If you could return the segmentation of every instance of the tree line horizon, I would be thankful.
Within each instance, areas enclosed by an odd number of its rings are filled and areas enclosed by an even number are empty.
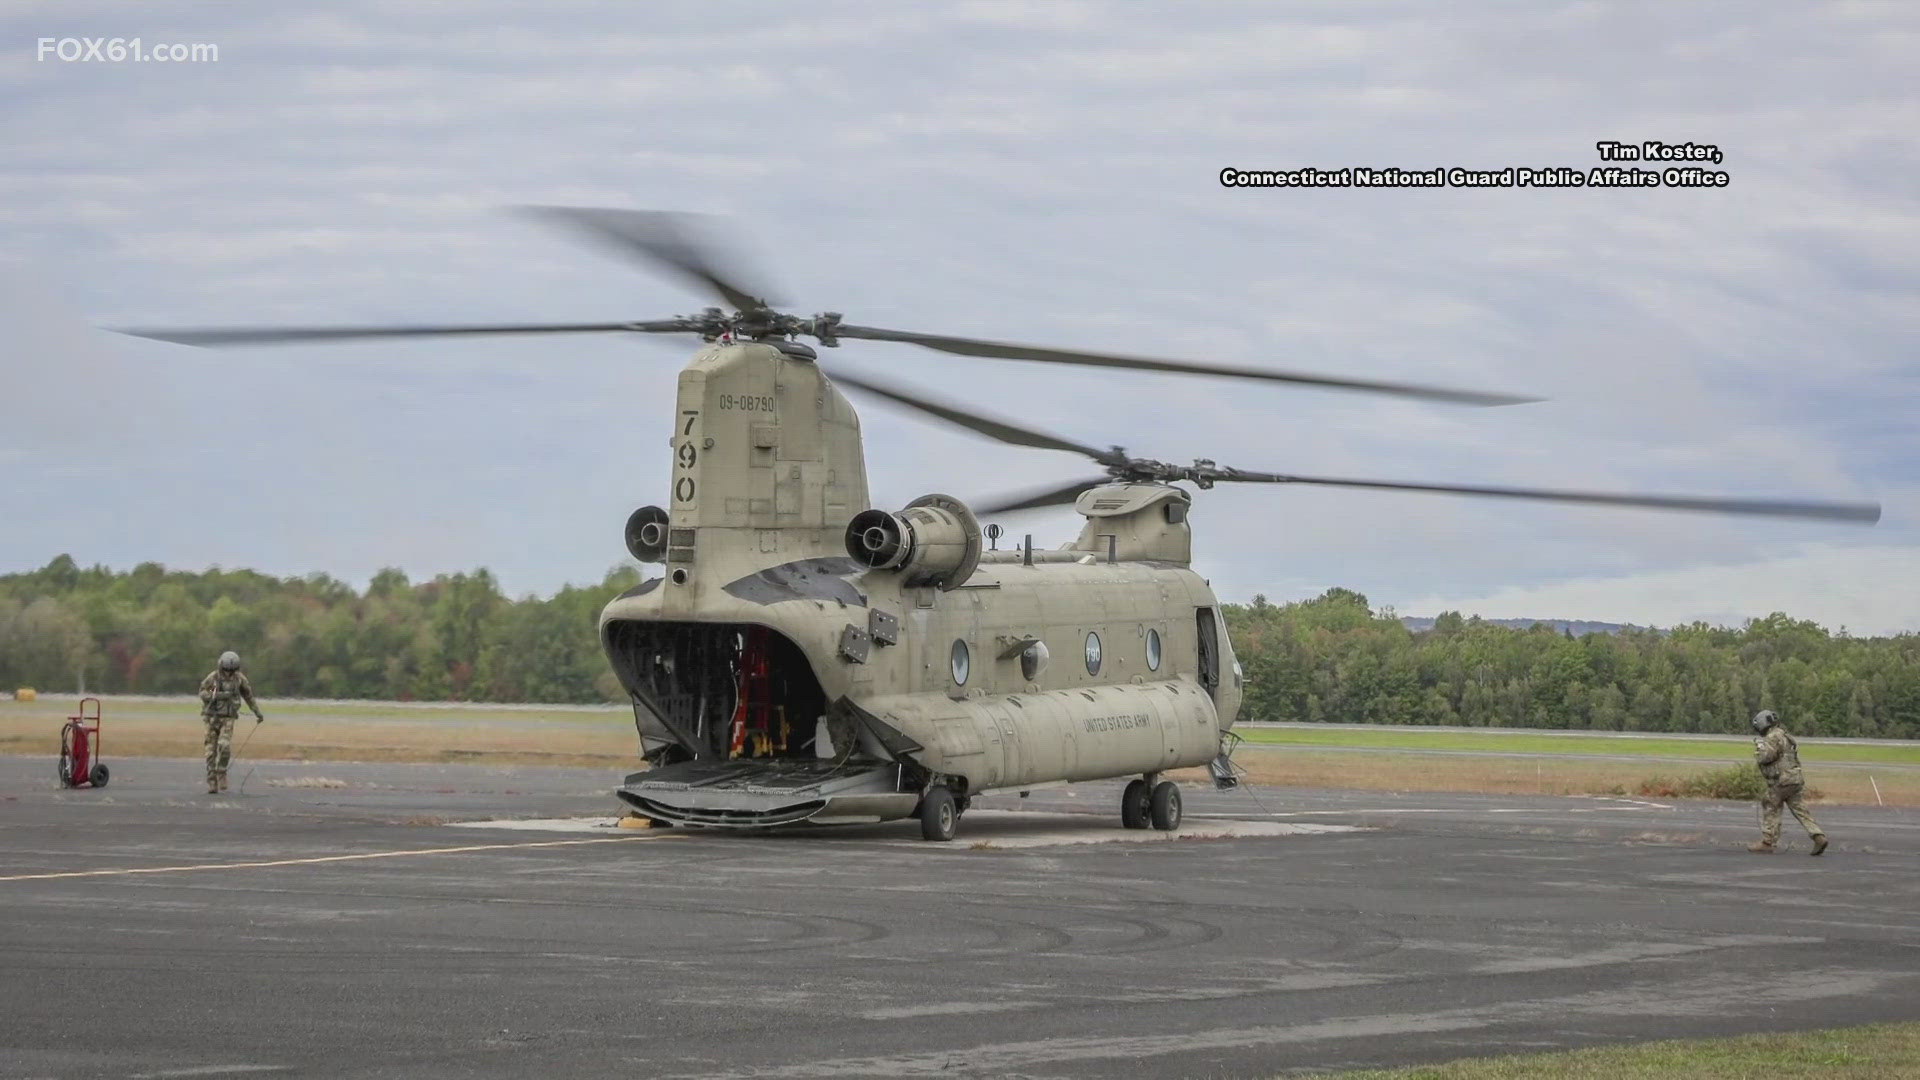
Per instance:
[[[1674,732],[1742,732],[1752,711],[1774,708],[1796,734],[1920,739],[1920,634],[1857,638],[1778,612],[1733,628],[1702,623],[1576,635],[1539,623],[1523,629],[1451,611],[1436,616],[1430,629],[1412,631],[1388,608],[1375,610],[1362,593],[1336,587],[1308,600],[1221,605],[1247,681],[1241,720]],[[261,697],[576,704],[626,701],[593,632],[600,609],[610,597],[642,580],[634,567],[615,567],[593,586],[568,586],[548,597],[508,598],[486,569],[414,582],[400,569],[382,569],[362,591],[325,574],[279,578],[249,570],[174,571],[150,562],[120,572],[60,555],[38,570],[0,575],[0,688],[34,687],[51,693],[83,685],[92,693],[192,693],[222,650],[238,651]]]

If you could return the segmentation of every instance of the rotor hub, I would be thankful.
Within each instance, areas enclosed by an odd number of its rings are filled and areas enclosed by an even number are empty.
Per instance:
[[[739,309],[730,314],[722,308],[709,307],[695,315],[678,317],[686,329],[698,334],[702,340],[710,343],[727,338],[760,341],[814,337],[823,347],[837,347],[840,342],[837,332],[842,316],[837,312],[820,313],[809,317],[794,316],[765,307]]]

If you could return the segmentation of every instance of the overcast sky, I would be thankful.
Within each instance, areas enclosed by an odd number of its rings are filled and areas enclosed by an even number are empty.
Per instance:
[[[1863,633],[1920,629],[1920,296],[1920,12],[1897,4],[1406,5],[1202,3],[97,5],[10,3],[0,26],[0,571],[36,567],[60,552],[121,568],[146,560],[364,578],[388,564],[417,576],[487,565],[516,594],[595,580],[624,557],[619,530],[633,506],[665,502],[672,375],[692,349],[682,339],[566,338],[203,351],[106,335],[101,325],[639,320],[696,310],[708,299],[499,211],[508,204],[553,203],[721,212],[796,312],[835,309],[871,325],[1533,393],[1547,403],[1491,410],[1197,379],[949,357],[900,345],[849,343],[826,364],[911,382],[1066,436],[1158,457],[1304,474],[1879,501],[1875,528],[1560,507],[1408,494],[1256,487],[1201,493],[1194,512],[1196,565],[1226,598],[1300,599],[1341,584],[1405,612],[1733,623],[1778,609]],[[1600,139],[1712,143],[1725,152],[1723,190],[1224,190],[1220,168],[1597,166]],[[892,508],[930,490],[974,497],[1085,474],[1076,458],[991,445],[858,397],[875,502]],[[217,62],[160,64],[39,58],[42,37],[217,45]],[[1065,510],[1005,522],[1049,545],[1072,537],[1078,520]]]

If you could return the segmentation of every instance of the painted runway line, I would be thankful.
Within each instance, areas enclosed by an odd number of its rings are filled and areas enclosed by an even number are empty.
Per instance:
[[[290,859],[152,867],[53,872],[0,876],[0,882],[6,882],[193,872],[309,865],[416,856],[460,854],[474,852],[540,848],[588,844],[673,839],[671,834],[640,835],[567,840],[478,845],[424,849],[411,849]]]

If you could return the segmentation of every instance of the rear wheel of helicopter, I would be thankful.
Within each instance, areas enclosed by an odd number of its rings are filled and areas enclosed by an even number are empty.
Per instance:
[[[959,809],[951,792],[943,783],[929,788],[923,796],[918,812],[923,840],[944,842],[953,840],[956,835]]]
[[[1136,778],[1128,783],[1123,792],[1121,802],[1121,815],[1123,826],[1129,829],[1143,829],[1148,828],[1151,804],[1151,795],[1149,786],[1143,778]]]
[[[1180,792],[1178,786],[1170,781],[1163,781],[1153,788],[1151,796],[1150,811],[1151,823],[1154,828],[1163,831],[1173,831],[1178,829],[1181,822],[1182,813]]]

